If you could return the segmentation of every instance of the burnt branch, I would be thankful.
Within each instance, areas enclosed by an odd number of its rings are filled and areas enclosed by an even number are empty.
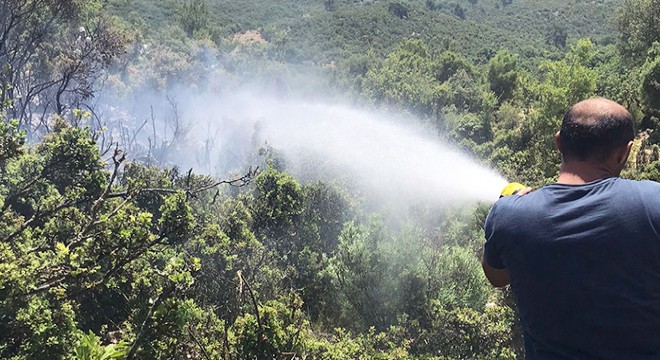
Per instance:
[[[106,198],[122,198],[134,195],[138,195],[144,193],[158,193],[169,194],[176,193],[183,190],[185,192],[187,199],[195,198],[197,194],[216,188],[222,185],[227,185],[235,187],[243,187],[249,185],[259,172],[259,167],[254,168],[250,167],[247,173],[240,177],[228,180],[221,180],[208,185],[206,185],[196,188],[181,189],[173,188],[145,188],[133,190],[129,190],[108,194]]]

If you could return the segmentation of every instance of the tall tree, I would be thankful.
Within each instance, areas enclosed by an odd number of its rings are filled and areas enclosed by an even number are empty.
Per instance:
[[[656,117],[660,117],[660,55],[654,58],[649,58],[644,64],[641,69],[641,75],[642,79],[640,93],[642,102],[647,112]]]
[[[488,68],[488,79],[490,83],[490,87],[497,97],[500,103],[507,101],[512,97],[518,77],[518,55],[512,53],[507,50],[501,50],[489,61]]]
[[[624,0],[616,15],[616,23],[621,35],[621,49],[628,59],[638,63],[643,61],[647,54],[646,53],[651,47],[653,43],[660,41],[660,0]]]
[[[86,14],[91,18],[97,17],[99,19],[91,22],[82,22],[78,15],[84,12],[93,12],[97,7],[94,1],[85,3],[73,0],[19,0],[15,1],[4,1],[0,7],[0,65],[0,102],[8,107],[7,116],[20,120],[19,124],[31,134],[34,126],[45,125],[44,119],[50,114],[60,115],[93,96],[96,90],[94,84],[103,69],[109,65],[111,60],[122,52],[124,39],[109,22],[96,14]]]
[[[191,38],[196,31],[204,29],[208,25],[209,17],[209,12],[207,3],[203,0],[190,0],[183,3],[179,11],[178,19],[187,35]]]
[[[546,33],[546,43],[562,49],[566,47],[568,35],[566,29],[562,26],[558,24],[554,24]]]
[[[380,102],[390,102],[404,109],[409,109],[415,112],[425,114],[432,114],[439,108],[436,102],[439,83],[436,78],[437,67],[433,62],[428,46],[420,40],[416,39],[404,40],[394,51],[389,54],[380,67],[369,69],[363,87],[363,92],[370,98]]]

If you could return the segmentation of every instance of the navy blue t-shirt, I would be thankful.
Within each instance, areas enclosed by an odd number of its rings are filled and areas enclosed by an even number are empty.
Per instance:
[[[505,197],[496,202],[489,214],[485,226],[485,259],[491,267],[508,270],[525,336],[526,359],[660,359],[660,184],[648,181],[634,181],[611,177],[580,185],[549,184],[527,195]]]

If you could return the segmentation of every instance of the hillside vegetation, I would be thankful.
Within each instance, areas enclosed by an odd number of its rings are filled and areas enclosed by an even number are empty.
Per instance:
[[[205,27],[216,41],[236,33],[254,30],[262,32],[267,40],[285,48],[287,62],[311,61],[316,63],[341,62],[351,55],[362,53],[366,48],[381,56],[392,50],[403,39],[418,38],[435,47],[453,49],[482,64],[502,47],[523,54],[524,61],[544,58],[555,55],[571,41],[588,37],[598,43],[609,44],[618,39],[611,19],[621,0],[579,1],[554,1],[465,0],[449,1],[445,0],[387,1],[379,0],[357,1],[328,0],[308,1],[257,1],[243,2],[210,0],[205,3]],[[142,18],[139,24],[143,33],[150,34],[179,15],[181,6],[179,1],[132,0],[111,2],[112,12],[122,17]]]

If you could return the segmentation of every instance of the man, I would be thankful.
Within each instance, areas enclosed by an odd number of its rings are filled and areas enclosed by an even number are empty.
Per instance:
[[[660,183],[625,180],[618,177],[628,158],[634,136],[634,122],[630,113],[623,107],[609,100],[599,98],[579,102],[568,111],[556,136],[556,143],[562,155],[562,164],[557,182],[532,192],[502,198],[491,209],[485,224],[484,273],[496,288],[510,284],[517,301],[519,315],[524,330],[526,359],[660,359]]]

